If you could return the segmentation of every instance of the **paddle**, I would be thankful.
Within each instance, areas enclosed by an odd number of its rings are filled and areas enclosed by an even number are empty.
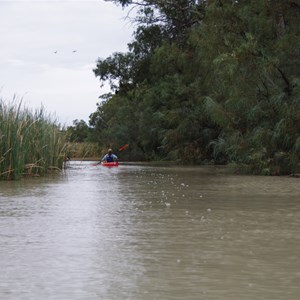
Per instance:
[[[119,152],[127,148],[128,148],[129,144],[125,144],[125,145],[119,148],[118,152]]]

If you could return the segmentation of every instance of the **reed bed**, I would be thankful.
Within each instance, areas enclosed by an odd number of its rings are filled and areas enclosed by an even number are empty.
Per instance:
[[[78,143],[74,143],[74,142],[69,144],[68,149],[68,155],[71,159],[80,160],[99,159],[104,153],[103,149],[99,145],[98,143],[86,142]]]
[[[60,125],[53,118],[51,115],[47,114],[43,108],[33,111],[25,107],[22,102],[15,99],[9,103],[0,98],[0,180],[13,180],[21,178],[24,175],[43,175],[63,168],[65,156],[67,149],[66,134],[60,129]]]

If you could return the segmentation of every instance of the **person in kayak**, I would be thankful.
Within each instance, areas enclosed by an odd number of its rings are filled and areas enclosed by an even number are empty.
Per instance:
[[[104,156],[101,160],[101,162],[114,162],[118,160],[118,158],[114,153],[113,155],[112,149],[108,149],[108,153],[104,155]]]

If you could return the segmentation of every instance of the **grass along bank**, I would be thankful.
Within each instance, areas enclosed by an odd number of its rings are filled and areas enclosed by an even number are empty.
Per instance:
[[[77,143],[75,142],[69,142],[68,147],[67,156],[72,160],[97,160],[104,155],[104,151],[100,145],[98,144],[100,143],[84,142]]]
[[[33,111],[22,105],[22,101],[16,101],[15,99],[9,104],[0,97],[0,180],[13,180],[21,178],[24,175],[43,175],[63,168],[64,161],[67,148],[66,134],[60,130],[60,126],[43,108]]]

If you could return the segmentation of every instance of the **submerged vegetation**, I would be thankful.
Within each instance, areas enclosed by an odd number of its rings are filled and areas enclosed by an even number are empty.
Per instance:
[[[9,104],[0,99],[0,180],[9,180],[18,179],[24,175],[43,175],[61,169],[63,166],[67,144],[66,141],[66,134],[60,130],[59,125],[46,114],[43,108],[33,112],[23,106],[21,102],[15,101]]]
[[[133,5],[139,10],[134,20],[137,24],[133,42],[128,45],[128,53],[115,53],[105,59],[99,59],[94,72],[101,83],[108,82],[111,87],[112,93],[103,95],[97,109],[90,117],[90,124],[94,134],[93,140],[116,147],[125,143],[131,143],[127,159],[160,160],[170,160],[187,163],[204,163],[229,164],[246,172],[257,174],[284,174],[299,172],[300,140],[300,29],[299,25],[300,13],[300,4],[298,0],[278,0],[239,1],[212,0],[208,1],[176,0],[167,1],[147,0],[133,1],[110,0],[125,7]]]

